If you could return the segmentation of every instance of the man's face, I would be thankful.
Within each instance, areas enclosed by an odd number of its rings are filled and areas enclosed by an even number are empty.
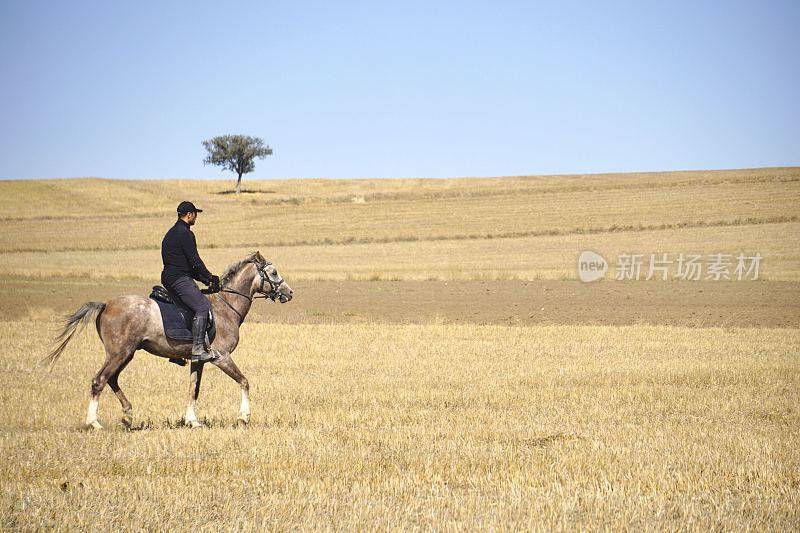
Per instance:
[[[196,221],[197,216],[197,212],[189,212],[191,213],[187,213],[184,217],[185,222],[190,226],[194,225]]]

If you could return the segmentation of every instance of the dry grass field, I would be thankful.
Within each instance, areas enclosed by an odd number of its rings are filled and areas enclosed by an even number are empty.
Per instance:
[[[797,222],[767,223],[674,229],[608,232],[593,234],[546,235],[531,237],[430,240],[332,245],[269,246],[255,243],[251,246],[220,247],[204,250],[203,257],[209,268],[220,271],[230,263],[245,256],[250,250],[258,249],[284,270],[291,272],[293,280],[494,280],[577,279],[576,266],[577,253],[585,249],[600,250],[609,260],[626,251],[671,253],[759,252],[765,257],[760,279],[800,281],[800,218]],[[161,269],[160,248],[127,250],[0,252],[0,274],[23,278],[141,279],[158,281]],[[199,227],[196,232],[200,241],[205,230]]]
[[[273,530],[295,529],[798,530],[800,517],[800,167],[725,171],[443,180],[301,180],[244,182],[245,194],[230,195],[231,182],[70,180],[0,182],[0,341],[5,347],[0,366],[0,529]],[[99,402],[103,432],[82,429],[91,378],[102,362],[102,346],[92,328],[74,340],[51,374],[37,367],[64,315],[88,299],[158,283],[160,242],[179,200],[186,197],[205,209],[195,229],[205,262],[217,273],[251,249],[260,249],[296,289],[296,299],[283,306],[261,304],[246,323],[234,358],[251,383],[253,416],[248,428],[235,426],[239,387],[214,367],[205,372],[198,413],[205,427],[194,431],[181,426],[188,395],[187,371],[140,351],[119,381],[135,408],[133,431],[121,427],[117,398],[107,389]],[[660,281],[579,283],[575,268],[577,254],[587,248],[611,258],[624,252],[671,253],[760,252],[764,257],[760,281]],[[671,321],[685,307],[693,311]]]
[[[0,275],[43,277],[137,278],[157,280],[160,269],[159,241],[174,219],[174,206],[186,196],[206,209],[195,231],[210,265],[220,270],[252,249],[260,249],[277,264],[292,271],[295,279],[573,279],[575,253],[587,245],[610,255],[634,247],[643,252],[759,251],[765,256],[763,278],[800,280],[800,168],[707,172],[534,177],[461,180],[321,180],[250,182],[247,194],[231,195],[229,182],[137,182],[88,179],[0,183],[0,195],[7,199],[0,207]]]
[[[800,515],[800,367],[796,358],[800,339],[797,329],[704,329],[657,327],[512,327],[429,325],[246,326],[237,359],[254,385],[255,416],[247,430],[234,427],[239,389],[219,372],[207,372],[199,413],[209,427],[200,431],[179,428],[186,399],[184,371],[146,353],[139,354],[121,381],[136,409],[136,432],[114,426],[122,411],[111,393],[101,403],[101,420],[110,428],[97,435],[79,429],[89,378],[101,360],[101,345],[93,335],[80,338],[50,375],[32,371],[39,348],[48,341],[45,323],[4,323],[0,328],[2,342],[15,348],[2,362],[3,481],[0,517],[5,527],[61,527],[69,529],[224,529],[522,528],[529,529],[796,529]]]

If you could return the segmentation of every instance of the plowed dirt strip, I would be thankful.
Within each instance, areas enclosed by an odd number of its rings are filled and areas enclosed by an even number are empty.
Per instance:
[[[714,326],[739,327],[800,327],[800,282],[702,282],[618,282],[609,280],[588,284],[575,281],[542,281],[517,281],[394,282],[376,281],[303,281],[292,284],[296,297],[286,305],[257,302],[248,318],[248,322],[304,323],[462,323],[524,325],[547,324],[653,324],[698,327]],[[0,311],[1,320],[35,319],[48,321],[74,311],[83,302],[91,300],[103,301],[121,294],[149,294],[150,284],[143,281],[90,283],[66,280],[0,281],[0,291],[3,295]]]

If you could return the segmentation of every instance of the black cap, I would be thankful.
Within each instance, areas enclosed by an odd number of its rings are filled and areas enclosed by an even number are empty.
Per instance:
[[[192,212],[196,212],[198,213],[203,211],[195,207],[193,203],[188,201],[182,201],[177,208],[177,214],[183,214]]]

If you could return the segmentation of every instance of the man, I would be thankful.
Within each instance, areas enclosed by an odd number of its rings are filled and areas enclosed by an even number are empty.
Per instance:
[[[197,216],[202,210],[196,208],[192,202],[184,201],[177,206],[178,220],[167,232],[162,242],[161,252],[164,266],[161,276],[162,283],[166,289],[194,311],[192,326],[193,343],[191,354],[191,362],[203,362],[215,359],[217,355],[208,352],[205,343],[205,333],[209,318],[210,304],[208,300],[200,291],[193,280],[197,280],[209,286],[214,293],[219,291],[219,277],[210,273],[199,256],[194,235],[190,227],[196,223]]]

